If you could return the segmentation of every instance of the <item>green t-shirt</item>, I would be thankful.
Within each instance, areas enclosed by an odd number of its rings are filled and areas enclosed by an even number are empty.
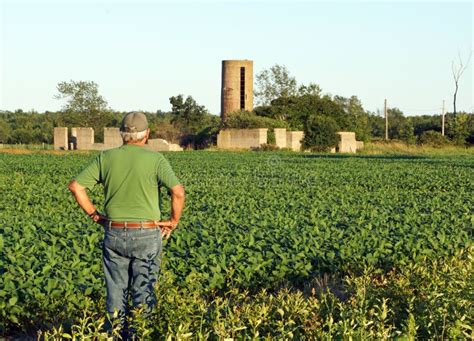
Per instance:
[[[180,184],[169,163],[162,154],[151,151],[141,146],[133,145],[124,145],[120,147],[101,152],[92,163],[87,166],[75,179],[82,186],[89,189],[98,183],[104,184],[105,214],[111,221],[138,221],[161,220],[159,187],[164,186],[169,189]]]

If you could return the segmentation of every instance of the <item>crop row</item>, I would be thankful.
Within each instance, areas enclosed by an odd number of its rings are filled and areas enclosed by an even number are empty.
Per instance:
[[[233,288],[255,291],[265,288],[272,290],[283,285],[302,286],[308,281],[324,273],[336,274],[361,273],[367,266],[384,272],[428,259],[451,256],[473,244],[473,178],[474,158],[456,158],[351,157],[285,153],[254,153],[184,152],[167,155],[187,190],[187,205],[179,228],[165,246],[166,271],[172,274],[176,286],[202,294],[224,292]],[[86,297],[97,299],[104,296],[101,262],[102,231],[100,226],[92,224],[77,206],[66,188],[68,181],[92,159],[93,155],[52,155],[46,154],[14,155],[0,154],[0,184],[1,188],[0,245],[2,249],[0,289],[0,305],[3,324],[0,331],[6,333],[16,330],[29,331],[49,327],[55,323],[70,325],[85,307]],[[101,187],[96,187],[91,196],[98,205],[102,203]]]

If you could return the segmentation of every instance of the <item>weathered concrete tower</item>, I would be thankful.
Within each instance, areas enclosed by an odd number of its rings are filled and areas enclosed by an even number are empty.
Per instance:
[[[224,60],[222,63],[222,75],[221,98],[221,119],[225,120],[227,113],[242,110],[249,111],[253,111],[253,61],[249,60]]]

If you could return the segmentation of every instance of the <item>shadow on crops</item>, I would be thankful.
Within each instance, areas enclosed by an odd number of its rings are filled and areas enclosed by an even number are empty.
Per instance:
[[[315,159],[338,160],[368,160],[391,161],[414,161],[418,163],[450,165],[452,166],[470,168],[474,168],[474,158],[468,158],[460,156],[439,156],[417,155],[369,155],[347,154],[303,154],[303,155],[296,156],[305,159]]]
[[[366,159],[371,160],[369,159],[382,160],[428,160],[427,156],[413,155],[369,155],[347,154],[309,154],[304,155],[304,154],[300,157],[305,158],[312,159]]]

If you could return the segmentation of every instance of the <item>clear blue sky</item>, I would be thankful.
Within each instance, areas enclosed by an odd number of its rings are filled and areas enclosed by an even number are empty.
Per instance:
[[[219,114],[221,59],[253,59],[256,73],[277,63],[287,66],[299,83],[317,82],[325,93],[359,97],[367,110],[380,110],[386,97],[390,107],[398,107],[409,114],[438,113],[445,98],[447,110],[452,110],[452,95],[454,88],[450,64],[460,51],[465,60],[473,47],[473,6],[471,2],[298,2],[292,1],[266,2],[202,2],[164,1],[127,2],[17,1],[0,0],[1,4],[1,57],[0,110],[59,110],[63,104],[54,98],[57,83],[66,80],[92,80],[98,83],[100,92],[115,110],[170,110],[169,97],[178,94],[191,95],[213,113]],[[461,80],[457,110],[473,111],[473,67],[469,66]]]

